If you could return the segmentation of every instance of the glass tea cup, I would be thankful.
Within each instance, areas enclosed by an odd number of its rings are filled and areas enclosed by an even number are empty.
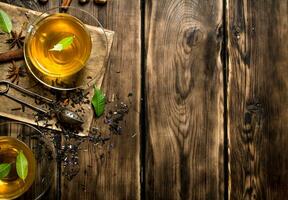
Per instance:
[[[103,66],[107,57],[108,51],[108,43],[107,36],[100,22],[92,15],[85,11],[78,8],[70,7],[66,10],[65,7],[57,7],[48,10],[31,20],[28,26],[24,47],[24,56],[28,69],[35,78],[40,82],[50,88],[61,90],[69,90],[91,86],[95,80],[99,76],[99,72]],[[69,38],[72,40],[72,43],[61,50],[53,50],[56,45]]]
[[[30,149],[26,144],[16,138],[8,136],[0,136],[0,164],[7,163],[11,164],[11,169],[8,175],[0,180],[0,199],[13,199],[19,197],[29,189],[34,181],[36,168],[36,163],[33,152]],[[24,181],[17,175],[16,168],[16,158],[20,151],[24,154],[27,159],[28,163],[28,172],[27,176]]]
[[[56,155],[53,143],[48,140],[41,131],[30,125],[20,122],[6,122],[0,123],[0,163],[13,163],[9,175],[0,180],[0,200],[5,199],[14,199],[21,196],[25,199],[37,200],[40,199],[49,188],[55,180],[55,174],[57,166],[55,159]],[[19,151],[22,151],[27,159],[28,163],[28,174],[24,181],[19,179],[15,167],[15,158]]]

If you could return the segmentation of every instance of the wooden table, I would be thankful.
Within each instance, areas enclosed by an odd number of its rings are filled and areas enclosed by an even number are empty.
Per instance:
[[[91,0],[89,4],[80,7],[97,16],[104,27],[115,31],[115,38],[103,87],[109,99],[116,95],[123,100],[132,92],[130,112],[127,117],[123,135],[111,138],[114,146],[108,157],[100,159],[93,153],[91,144],[83,144],[88,151],[80,153],[81,161],[80,173],[70,182],[62,178],[58,180],[59,187],[51,189],[45,197],[52,199],[102,199],[125,199],[129,200],[144,199],[191,199],[195,200],[206,199],[265,199],[282,200],[287,199],[288,191],[288,49],[288,0],[255,1],[241,0],[110,0],[103,6],[95,6]],[[5,1],[37,10],[42,10],[61,4],[60,0],[51,0],[43,7],[34,0],[24,1]],[[74,0],[72,5],[79,6],[78,1]]]

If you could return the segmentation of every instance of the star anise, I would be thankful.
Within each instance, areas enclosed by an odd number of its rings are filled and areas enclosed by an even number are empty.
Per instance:
[[[14,31],[11,31],[11,34],[12,38],[8,39],[7,42],[8,43],[10,44],[10,49],[12,49],[16,44],[18,48],[22,48],[24,43],[25,36],[22,36],[22,30],[18,33]]]
[[[12,61],[12,66],[9,67],[8,72],[7,79],[10,79],[13,84],[15,81],[17,85],[19,82],[19,77],[25,77],[26,75],[26,71],[24,67],[22,66],[17,66],[15,61]]]

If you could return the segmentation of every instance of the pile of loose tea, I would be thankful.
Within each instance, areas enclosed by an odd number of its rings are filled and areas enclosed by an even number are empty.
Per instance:
[[[127,104],[126,104],[122,102],[118,105],[118,104],[115,105],[115,109],[114,110],[110,110],[106,116],[105,115],[104,123],[108,125],[109,126],[109,130],[114,134],[120,135],[122,132],[122,128],[120,124],[121,120],[122,122],[125,115],[126,114],[127,114],[129,109],[128,108]]]
[[[65,124],[57,123],[56,126],[61,129],[62,138],[59,132],[55,132],[53,141],[57,154],[57,162],[61,163],[63,171],[63,176],[68,180],[72,180],[78,173],[80,169],[79,160],[79,152],[83,150],[80,146],[83,142],[87,142],[94,145],[93,146],[101,148],[108,142],[113,135],[120,135],[122,132],[122,123],[125,117],[129,110],[128,105],[123,102],[117,103],[113,102],[109,102],[111,109],[107,110],[103,117],[104,119],[104,124],[99,127],[92,127],[87,136],[80,136],[77,134],[81,131],[81,127],[66,126]],[[88,98],[88,93],[83,90],[75,90],[64,94],[62,93],[54,93],[56,100],[55,106],[49,107],[51,115],[45,115],[38,113],[35,117],[35,121],[40,121],[45,122],[46,127],[52,126],[49,124],[49,120],[53,115],[57,109],[67,106],[68,104],[74,107],[80,107],[76,112],[85,112],[81,109],[81,105],[86,104],[90,104],[90,100]],[[109,150],[113,147],[110,143]],[[100,158],[103,158],[104,154],[101,154]]]

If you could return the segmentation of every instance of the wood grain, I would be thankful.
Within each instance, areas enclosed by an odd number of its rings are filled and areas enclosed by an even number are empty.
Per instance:
[[[227,11],[229,80],[228,81],[228,127],[230,162],[229,161],[230,173],[229,199],[287,199],[288,191],[288,172],[287,174],[288,162],[287,156],[288,148],[288,134],[287,136],[288,125],[287,121],[288,117],[288,71],[287,64],[288,44],[287,40],[288,36],[287,17],[288,19],[288,2],[280,0],[268,1],[229,0]]]
[[[220,54],[222,39],[222,1],[208,1],[146,0],[146,17],[145,21],[147,61],[146,78],[146,92],[148,132],[147,138],[146,165],[146,199],[223,199],[223,111],[223,92],[222,65],[220,59]]]
[[[88,200],[95,199],[106,200],[120,199],[135,200],[140,199],[140,125],[139,117],[140,117],[140,56],[140,1],[132,1],[115,0],[107,2],[106,6],[97,6],[91,1],[87,4],[83,6],[79,6],[77,1],[73,1],[71,6],[78,7],[84,9],[98,18],[105,28],[115,31],[113,45],[103,86],[102,88],[105,92],[109,101],[115,101],[106,105],[106,111],[112,109],[116,103],[127,102],[130,108],[129,114],[125,117],[125,121],[122,126],[123,130],[123,134],[119,136],[112,136],[111,140],[101,148],[96,147],[92,144],[87,142],[83,143],[79,154],[80,162],[80,172],[72,181],[62,180],[62,199],[75,199]],[[94,125],[103,128],[103,118],[95,119]],[[134,95],[129,98],[127,96],[131,91]]]

